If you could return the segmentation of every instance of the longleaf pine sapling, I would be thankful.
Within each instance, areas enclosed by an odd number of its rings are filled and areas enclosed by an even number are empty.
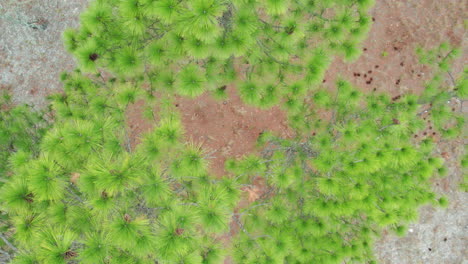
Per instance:
[[[252,182],[259,176],[264,177],[266,182],[263,192],[250,206],[241,210],[240,229],[233,246],[233,257],[237,263],[375,263],[372,245],[385,228],[392,230],[399,236],[405,235],[409,223],[418,219],[418,206],[429,203],[443,207],[449,206],[447,198],[432,191],[429,179],[435,175],[443,178],[446,173],[443,157],[435,150],[436,142],[440,136],[444,139],[460,135],[464,122],[463,116],[454,109],[443,115],[438,113],[449,107],[450,100],[465,100],[466,74],[462,75],[458,81],[452,82],[450,74],[450,64],[458,51],[444,44],[438,48],[427,53],[420,51],[421,56],[433,58],[431,64],[439,69],[421,96],[405,94],[393,99],[389,95],[373,93],[367,94],[361,93],[344,80],[337,80],[335,92],[319,90],[314,93],[297,121],[307,125],[298,126],[296,138],[288,139],[279,138],[267,133],[262,134],[260,141],[264,146],[263,157],[252,163],[251,157],[230,161],[226,168],[237,177]],[[435,134],[423,133],[434,123]],[[329,118],[323,118],[323,112],[330,112]],[[447,77],[448,83],[441,77]]]
[[[396,98],[376,93],[363,93],[345,80],[338,79],[332,93],[321,86],[323,76],[335,55],[350,60],[359,57],[359,46],[372,24],[368,12],[373,0],[299,0],[295,1],[203,0],[95,0],[81,16],[81,27],[64,32],[65,47],[78,59],[79,69],[61,76],[64,91],[50,96],[50,121],[23,107],[2,109],[0,123],[2,153],[0,183],[1,221],[8,224],[0,231],[12,263],[208,263],[223,263],[227,257],[235,263],[374,263],[373,243],[386,228],[404,236],[408,224],[418,219],[418,206],[428,203],[446,207],[450,201],[431,190],[430,177],[445,175],[444,159],[435,151],[437,136],[423,133],[429,120],[444,141],[461,135],[464,118],[448,105],[451,100],[466,99],[466,72],[457,80],[450,72],[451,63],[460,52],[446,43],[431,51],[417,50],[422,62],[433,66],[436,75],[426,86],[423,95],[404,94]],[[227,98],[227,86],[233,84],[244,102],[262,108],[281,106],[288,114],[295,137],[281,138],[266,132],[259,137],[259,152],[225,162],[227,175],[218,178],[210,174],[208,153],[196,142],[185,142],[184,129],[179,113],[172,103],[175,95],[196,97],[208,91],[218,98]],[[155,126],[133,142],[127,113],[131,105],[140,101],[146,105],[145,116]],[[254,190],[248,202],[242,200],[242,190]]]
[[[373,4],[373,0],[315,1],[302,0],[298,1],[277,0],[273,1],[203,0],[184,1],[166,0],[127,0],[123,1],[99,0],[91,3],[81,16],[81,28],[64,31],[65,46],[78,60],[81,70],[88,72],[110,71],[120,78],[139,79],[163,84],[147,90],[150,97],[157,90],[193,97],[209,91],[219,94],[220,88],[234,82],[237,86],[244,102],[261,107],[270,107],[283,101],[287,110],[298,111],[297,102],[302,100],[302,95],[289,90],[289,86],[300,85],[308,91],[321,81],[334,55],[350,60],[357,58],[361,52],[360,43],[370,29],[371,20],[367,12]]]
[[[148,262],[175,263],[188,260],[209,263],[218,263],[227,253],[218,246],[218,237],[229,230],[229,220],[240,196],[239,187],[234,179],[218,179],[208,176],[206,154],[197,144],[184,144],[181,139],[184,132],[179,119],[173,110],[161,116],[158,125],[151,131],[144,135],[140,144],[135,147],[127,144],[128,132],[125,121],[125,112],[129,104],[138,99],[138,93],[134,94],[129,83],[117,81],[110,82],[104,87],[76,71],[63,77],[66,96],[57,95],[51,96],[52,108],[56,113],[53,127],[46,132],[39,146],[38,153],[22,162],[9,162],[15,173],[1,188],[2,210],[8,213],[15,231],[11,238],[19,249],[13,263],[23,263],[28,260],[40,263],[106,263],[110,260],[114,263],[144,263]],[[90,107],[97,99],[100,105],[97,109]]]

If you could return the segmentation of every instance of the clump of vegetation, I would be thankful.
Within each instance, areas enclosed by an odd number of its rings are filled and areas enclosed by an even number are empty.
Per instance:
[[[38,155],[40,151],[38,144],[39,144],[43,135],[48,127],[49,123],[44,112],[34,111],[30,105],[14,105],[9,94],[5,91],[0,98],[0,188],[5,184],[11,181],[14,176],[14,170],[12,170],[18,163]],[[6,238],[2,233],[9,233],[10,225],[7,214],[0,208],[0,235],[2,239],[0,239],[0,247],[5,246],[10,250],[15,248]],[[8,256],[8,252],[2,250],[0,253],[4,254]]]
[[[109,82],[105,88],[77,72],[63,76],[65,93],[52,96],[52,108],[56,114],[54,126],[45,134],[41,142],[39,155],[17,159],[10,164],[15,175],[0,189],[2,206],[8,213],[14,226],[13,239],[19,250],[13,263],[68,263],[77,261],[81,263],[143,263],[158,261],[164,263],[219,263],[225,254],[218,241],[218,235],[228,230],[231,213],[237,202],[240,190],[234,179],[214,179],[207,174],[207,161],[198,145],[181,143],[183,129],[177,116],[167,109],[156,127],[142,138],[142,143],[135,147],[129,146],[125,115],[126,107],[138,98],[136,91],[126,82]]]
[[[426,85],[423,93],[418,102],[426,104],[426,110],[419,115],[428,116],[431,118],[436,129],[442,133],[444,137],[451,138],[455,137],[461,134],[464,124],[464,119],[457,109],[451,106],[451,99],[464,100],[468,97],[468,68],[463,72],[458,82],[454,78],[451,72],[451,66],[453,59],[460,55],[460,50],[452,47],[447,43],[442,43],[439,47],[426,51],[420,48],[416,50],[421,63],[429,65],[433,67],[435,72],[433,79]]]
[[[464,122],[463,116],[453,113],[446,100],[467,98],[463,91],[467,76],[462,76],[458,83],[445,83],[438,72],[422,95],[406,94],[395,97],[377,93],[363,94],[343,80],[337,80],[335,93],[320,89],[311,96],[310,105],[303,106],[302,115],[297,115],[294,120],[300,133],[293,139],[282,139],[264,133],[260,141],[264,146],[263,156],[229,162],[229,170],[243,180],[253,182],[259,177],[264,178],[266,182],[258,198],[252,205],[243,209],[236,219],[241,231],[236,239],[233,255],[237,263],[344,263],[376,263],[372,251],[375,239],[387,228],[401,236],[405,235],[408,224],[418,219],[418,207],[428,202],[445,208],[448,204],[448,199],[433,192],[429,179],[434,176],[444,177],[447,171],[444,165],[444,159],[434,150],[438,139],[459,136]],[[444,44],[439,48],[427,54],[435,53],[443,59],[432,62],[436,65],[453,60],[456,50],[451,50]],[[426,133],[430,126],[434,132]]]
[[[450,104],[454,99],[460,103],[467,100],[468,96],[468,68],[465,68],[459,80],[455,80],[451,70],[451,63],[454,58],[460,55],[461,50],[456,48],[451,47],[448,43],[443,43],[438,47],[431,50],[425,50],[420,47],[416,51],[419,57],[421,63],[432,66],[436,73],[432,81],[427,84],[421,99],[427,106],[423,114],[427,115],[431,115],[434,120],[434,125],[442,134],[444,138],[455,138],[466,130],[464,115],[460,113],[461,107],[451,107]],[[468,163],[468,156],[465,146],[465,153],[460,165],[463,173],[463,181],[460,186],[463,191],[467,192],[468,188],[468,177],[466,171]],[[448,86],[446,79],[448,74]]]
[[[37,145],[38,145],[44,132],[47,128],[48,123],[45,119],[44,113],[35,111],[28,105],[14,105],[11,100],[11,96],[5,92],[0,96],[0,176],[1,174],[0,183],[8,180],[2,177],[8,177],[8,170],[7,161],[11,158],[15,159],[17,157],[12,157],[13,154],[24,157],[31,155],[37,155],[39,150]]]
[[[152,85],[147,89],[150,98],[154,91],[174,93],[194,97],[211,90],[215,95],[222,95],[222,87],[235,81],[244,102],[262,107],[269,107],[287,100],[285,107],[299,103],[305,92],[322,82],[323,76],[335,54],[350,60],[358,57],[361,51],[360,42],[366,35],[372,22],[366,11],[373,5],[373,0],[341,0],[337,1],[321,0],[316,1],[302,0],[248,1],[230,0],[226,1],[204,0],[183,1],[167,0],[128,0],[124,1],[101,0],[92,2],[81,18],[82,26],[79,30],[71,29],[64,33],[67,49],[76,56],[82,70],[90,72],[109,71],[122,78],[144,80]]]

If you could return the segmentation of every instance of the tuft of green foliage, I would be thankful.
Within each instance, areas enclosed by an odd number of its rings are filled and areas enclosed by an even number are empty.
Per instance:
[[[463,105],[454,107],[450,105],[455,98],[461,102],[468,100],[468,69],[466,66],[457,81],[452,73],[451,68],[452,61],[462,53],[459,48],[453,47],[448,43],[443,43],[439,46],[430,50],[425,50],[419,47],[417,53],[421,63],[432,66],[436,73],[433,79],[427,83],[421,101],[427,104],[426,110],[420,114],[432,116],[433,124],[441,133],[444,138],[454,138],[466,134],[465,115],[461,112]],[[460,186],[463,191],[468,192],[468,177],[466,171],[468,160],[465,147],[465,153],[461,160],[460,164],[463,174],[463,181]],[[441,205],[446,205],[446,201],[439,201]],[[442,167],[441,172],[446,173],[446,169]],[[448,80],[442,78],[448,74]]]
[[[10,169],[8,166],[8,161],[16,164],[20,164],[25,162],[33,156],[38,154],[38,145],[44,133],[47,129],[48,123],[45,119],[44,112],[36,111],[30,106],[25,104],[21,105],[14,105],[9,94],[4,91],[0,97],[0,185],[9,177]]]
[[[250,156],[237,161],[230,161],[229,170],[235,176],[251,183],[251,188],[255,188],[258,177],[265,178],[266,184],[254,198],[254,202],[241,210],[237,224],[240,230],[233,245],[233,257],[236,263],[367,263],[375,262],[372,245],[385,228],[392,230],[399,236],[405,235],[409,223],[417,220],[419,206],[429,203],[443,207],[449,206],[447,198],[434,193],[429,179],[435,175],[445,177],[444,159],[437,153],[435,141],[459,135],[458,126],[463,126],[465,118],[450,111],[445,115],[438,114],[450,99],[460,99],[459,88],[467,80],[464,73],[457,82],[444,83],[436,72],[435,96],[427,97],[428,89],[420,96],[405,94],[392,98],[387,95],[374,93],[363,94],[343,80],[337,80],[335,92],[319,90],[312,94],[297,121],[296,138],[288,139],[278,138],[271,135],[263,135],[260,139],[264,155],[253,160]],[[421,133],[430,126],[426,124],[440,124],[433,128],[435,135]],[[457,128],[453,135],[446,134],[446,130]],[[437,102],[439,95],[445,99]]]
[[[29,105],[24,104],[15,106],[9,93],[3,92],[0,98],[0,188],[9,183],[15,178],[17,173],[23,173],[17,170],[18,167],[22,166],[38,155],[40,151],[39,144],[45,132],[48,128],[49,124],[48,118],[44,111],[39,111],[35,110]],[[8,197],[7,201],[1,200],[2,204],[5,203],[9,206],[16,208],[25,206],[30,198],[28,195],[28,189],[25,182],[21,180],[17,184],[2,194],[3,197]],[[1,206],[0,209],[0,235],[3,237],[0,240],[0,248],[4,248],[8,250],[1,253],[7,258],[11,257],[10,252],[16,249],[8,240],[11,234],[9,231],[12,227],[8,214]],[[24,199],[17,199],[20,197]]]
[[[53,110],[55,114],[55,123],[45,134],[42,141],[36,143],[40,151],[22,162],[11,160],[9,164],[15,173],[0,189],[1,209],[7,212],[13,226],[9,232],[15,231],[11,238],[19,250],[13,263],[20,263],[32,259],[42,263],[131,263],[147,263],[157,261],[161,263],[176,263],[182,261],[216,263],[227,253],[217,246],[218,235],[229,230],[229,221],[240,194],[235,179],[216,179],[208,175],[206,154],[196,145],[182,143],[183,128],[174,110],[167,109],[160,114],[158,124],[153,130],[142,136],[141,144],[134,146],[130,145],[126,116],[127,107],[143,96],[134,89],[134,83],[113,80],[104,84],[84,76],[78,71],[63,75],[65,93],[51,96]]]
[[[82,70],[88,72],[110,71],[120,78],[135,79],[164,83],[149,91],[168,91],[193,98],[206,91],[213,91],[218,98],[225,97],[219,88],[232,83],[236,83],[245,102],[260,107],[268,107],[284,102],[286,110],[297,111],[302,95],[286,91],[302,79],[302,90],[306,91],[321,83],[325,72],[335,54],[349,60],[357,58],[361,51],[359,44],[367,34],[372,22],[367,12],[374,1],[349,0],[290,1],[284,0],[251,1],[227,0],[223,1],[207,0],[159,0],[127,0],[123,1],[107,0],[95,0],[81,16],[81,28],[67,30],[63,35],[66,47],[77,59]],[[248,87],[257,89],[245,91]]]
[[[419,56],[420,62],[434,67],[435,75],[431,81],[426,84],[424,92],[419,101],[427,105],[427,109],[420,114],[424,116],[429,115],[428,110],[430,110],[430,115],[433,122],[433,126],[446,138],[453,138],[462,134],[464,127],[464,121],[463,114],[459,112],[459,109],[450,106],[454,98],[465,101],[468,97],[468,68],[465,68],[458,81],[456,80],[451,71],[451,65],[454,59],[460,55],[461,51],[447,43],[442,43],[441,45],[433,49],[427,51],[420,48],[416,51]],[[447,80],[443,77],[448,75]]]

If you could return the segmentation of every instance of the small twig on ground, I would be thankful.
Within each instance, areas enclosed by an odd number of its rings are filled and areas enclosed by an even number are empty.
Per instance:
[[[0,249],[0,254],[4,255],[4,257],[5,255],[8,261],[9,259],[10,261],[11,257],[9,253],[5,251]]]
[[[84,203],[84,202],[71,188],[67,187],[66,187],[69,192],[78,202],[83,203]]]
[[[208,154],[207,152],[205,156],[204,154],[204,158],[209,159],[210,159],[214,158],[213,154],[217,152],[219,150],[214,150],[210,151]]]
[[[128,134],[128,132],[126,128],[125,135],[125,147],[127,151],[127,152],[131,153],[132,152],[130,138]]]
[[[447,71],[448,74],[453,85],[454,88],[456,86],[456,82],[453,76],[450,71]]]
[[[15,250],[15,252],[19,250],[9,242],[4,235],[0,233],[0,237],[8,247],[10,247],[14,252]]]

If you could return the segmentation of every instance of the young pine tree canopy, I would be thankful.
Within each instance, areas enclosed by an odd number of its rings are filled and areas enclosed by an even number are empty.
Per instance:
[[[360,42],[366,35],[371,25],[371,19],[367,12],[373,4],[373,0],[268,0],[262,1],[220,0],[94,0],[81,16],[81,28],[67,30],[64,34],[66,47],[78,60],[81,70],[88,72],[110,71],[120,78],[140,79],[161,84],[150,89],[151,94],[154,90],[167,90],[186,96],[195,97],[208,90],[216,94],[216,90],[234,81],[238,84],[242,99],[247,103],[262,107],[270,107],[283,99],[286,103],[286,108],[295,108],[303,93],[296,93],[290,87],[300,87],[300,91],[306,91],[322,81],[326,69],[335,55],[351,60],[360,55]]]
[[[50,96],[54,124],[49,129],[14,139],[10,134],[42,126],[40,119],[20,118],[22,111],[2,111],[2,146],[11,157],[1,165],[10,173],[2,178],[0,192],[1,210],[9,217],[0,221],[10,223],[2,232],[2,242],[6,241],[13,263],[88,263],[92,264],[163,263],[223,263],[228,256],[236,263],[373,263],[372,243],[386,227],[403,236],[407,225],[418,218],[417,207],[428,202],[447,207],[447,199],[431,191],[429,178],[445,174],[444,161],[435,151],[433,135],[423,133],[427,120],[435,124],[434,131],[443,138],[460,136],[464,118],[450,110],[448,102],[453,98],[466,99],[466,74],[449,86],[443,81],[457,50],[445,45],[431,51],[419,51],[422,62],[435,66],[436,75],[421,95],[404,94],[396,98],[374,93],[364,94],[344,80],[337,80],[334,93],[323,89],[319,85],[332,58],[337,55],[351,60],[359,55],[359,43],[372,23],[366,13],[373,0],[266,0],[262,1],[240,0],[223,1],[205,0],[95,0],[81,16],[81,29],[65,31],[66,48],[79,60],[80,70],[63,74],[64,92]],[[239,160],[230,160],[225,164],[229,175],[217,179],[209,174],[207,153],[196,143],[184,143],[184,130],[177,111],[167,98],[157,98],[158,92],[195,97],[208,90],[223,99],[225,85],[233,82],[237,84],[239,94],[246,103],[265,108],[280,104],[287,110],[296,137],[287,139],[275,137],[265,132],[260,138],[262,155],[249,155]],[[159,110],[156,117],[151,106],[145,115],[155,123],[153,129],[140,137],[138,145],[132,141],[126,113],[130,105],[143,98],[146,104],[157,101]],[[254,186],[258,179],[265,180],[265,186],[252,203],[238,207],[242,190]],[[9,133],[10,122],[19,122],[14,131]],[[104,79],[104,70],[113,76]],[[225,240],[226,234],[232,235],[230,241]]]
[[[436,58],[428,64],[436,66],[434,79],[430,81],[421,96],[407,94],[392,98],[387,95],[374,93],[363,94],[343,80],[336,81],[336,91],[332,93],[318,89],[303,109],[303,114],[299,114],[291,122],[296,125],[297,137],[293,139],[278,138],[266,133],[259,140],[264,146],[264,156],[253,163],[250,156],[238,161],[231,161],[228,169],[243,181],[254,182],[257,177],[264,177],[267,185],[254,203],[240,211],[238,223],[240,230],[233,247],[233,257],[237,263],[375,263],[372,245],[384,229],[390,229],[400,236],[405,235],[408,224],[418,219],[418,207],[427,203],[447,207],[448,199],[433,192],[429,179],[434,176],[445,177],[444,159],[435,151],[436,139],[460,136],[465,119],[453,109],[447,110],[452,99],[466,100],[465,87],[466,73],[456,82],[447,84],[443,78],[451,69],[439,66],[445,62],[450,63],[457,51],[444,45],[427,53],[420,51],[423,58]],[[434,123],[433,133],[424,132]],[[329,112],[328,118],[323,117],[323,112]]]
[[[42,136],[48,127],[48,123],[45,119],[46,117],[43,112],[34,111],[30,105],[13,105],[10,94],[3,92],[0,98],[0,181],[0,186],[5,180],[4,175],[8,174],[9,170],[7,165],[9,160],[15,164],[19,164],[27,160],[29,156],[36,155],[39,150],[37,145],[40,141]]]
[[[1,95],[0,100],[0,193],[4,185],[9,184],[11,179],[21,171],[15,170],[26,163],[33,157],[39,154],[40,150],[38,145],[42,137],[47,130],[50,124],[47,116],[44,111],[35,111],[30,105],[15,105],[9,93],[4,91]],[[3,210],[3,206],[20,207],[26,205],[31,198],[28,194],[28,188],[25,182],[20,180],[18,183],[2,195],[11,199],[8,202],[0,198],[0,239],[0,249],[5,247],[9,251],[0,251],[0,261],[7,260],[12,257],[8,252],[17,248],[10,243],[6,237],[11,234],[10,230],[14,228],[7,213]],[[15,199],[18,197],[23,197],[23,199]],[[21,228],[21,226],[16,226],[16,228]]]
[[[217,263],[227,254],[219,246],[218,235],[228,231],[231,214],[239,199],[240,190],[235,179],[216,179],[208,175],[206,155],[198,145],[182,143],[183,129],[174,109],[165,109],[157,126],[145,135],[137,146],[130,145],[125,113],[129,104],[141,97],[140,91],[134,89],[131,83],[112,80],[104,84],[85,77],[79,71],[63,75],[65,93],[51,96],[52,105],[55,115],[54,125],[45,134],[38,147],[38,151],[21,158],[18,151],[8,164],[14,173],[0,189],[2,210],[8,213],[12,226],[11,238],[18,250],[12,263],[139,263],[186,263],[202,263]]]

